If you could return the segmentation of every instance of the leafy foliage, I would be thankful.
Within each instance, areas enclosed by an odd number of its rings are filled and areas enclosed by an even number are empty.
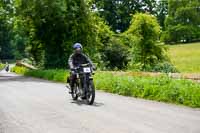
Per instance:
[[[156,16],[160,25],[164,31],[165,27],[165,20],[168,14],[168,1],[166,0],[162,0],[158,1],[156,9]]]
[[[6,65],[5,64],[1,64],[0,62],[0,69],[1,71],[4,67],[5,68]]]
[[[136,1],[128,0],[69,0],[28,0],[16,0],[12,1],[8,0],[4,0],[0,2],[1,8],[0,12],[1,14],[0,19],[2,27],[0,33],[1,40],[0,49],[0,58],[14,58],[18,60],[25,58],[29,58],[37,67],[50,69],[57,68],[66,68],[68,64],[67,61],[69,56],[72,52],[72,45],[76,42],[82,43],[86,54],[91,57],[93,61],[103,68],[105,63],[106,69],[126,69],[128,64],[130,68],[138,66],[140,70],[149,70],[149,68],[154,70],[154,66],[165,69],[161,64],[163,60],[167,58],[164,52],[163,45],[156,43],[160,36],[161,31],[156,19],[153,15],[157,17],[162,27],[165,17],[168,13],[167,8],[168,3],[171,10],[175,9],[174,5],[170,2],[151,0]],[[167,28],[166,34],[163,34],[163,38],[171,39],[175,34],[186,34],[190,39],[197,35],[198,29],[190,25],[189,27],[184,25],[186,23],[182,23],[175,27]],[[175,11],[178,21],[185,22],[184,14],[189,17],[191,12],[189,6],[188,8]],[[168,24],[174,23],[173,18],[169,16],[167,20]],[[192,20],[199,14],[196,14],[190,19]],[[132,17],[134,14],[141,17]],[[195,2],[190,4],[195,7]],[[141,12],[146,13],[146,16],[141,13],[136,12]],[[181,7],[180,3],[177,7]],[[199,24],[197,20],[195,24]],[[180,35],[180,39],[184,38]]]
[[[9,18],[12,16],[13,12],[13,10],[11,6],[11,1],[3,0],[1,1],[0,2],[0,59],[12,59],[13,57],[11,41],[10,41],[12,37],[12,20]]]
[[[132,56],[133,54],[132,60],[132,64],[141,64],[142,69],[145,70],[146,68],[147,67],[155,65],[155,64],[164,60],[166,60],[166,55],[164,55],[164,51],[165,51],[164,45],[156,43],[159,37],[160,31],[160,27],[155,17],[152,16],[148,14],[137,13],[137,14],[133,16],[133,19],[131,25],[127,31],[125,33],[132,41]]]
[[[94,3],[100,15],[104,18],[105,18],[108,23],[111,27],[113,31],[120,31],[122,32],[126,30],[129,26],[131,19],[132,19],[131,14],[135,14],[137,12],[149,12],[153,14],[155,13],[156,1],[157,0],[144,0],[140,1],[126,0],[93,0],[95,1]]]
[[[69,56],[72,52],[72,46],[75,42],[79,42],[83,44],[84,50],[88,55],[94,57],[95,61],[99,60],[98,50],[103,47],[103,43],[108,42],[111,32],[108,26],[93,12],[89,8],[90,4],[88,1],[78,0],[71,1],[63,0],[52,1],[50,0],[46,0],[34,2],[34,0],[27,1],[23,0],[17,0],[15,5],[18,12],[18,16],[16,18],[16,22],[19,22],[19,28],[24,22],[25,28],[22,34],[28,32],[28,43],[27,49],[36,62],[42,66],[46,68],[65,68],[67,65],[67,61]]]
[[[170,73],[175,73],[180,72],[176,69],[178,68],[175,68],[171,62],[164,61],[166,62],[161,62],[154,65],[150,67],[146,67],[146,71],[155,72]]]
[[[200,26],[199,28],[200,20],[200,8],[199,10],[200,5],[200,1],[198,0],[192,0],[194,1],[188,0],[181,0],[179,1],[169,0],[169,15],[166,20],[166,30],[163,34],[162,39],[163,40],[167,43],[187,42],[197,41],[200,40]]]
[[[129,55],[128,46],[127,48],[124,44],[123,46],[122,38],[121,40],[120,37],[115,37],[111,38],[107,45],[104,49],[103,48],[101,52],[102,54],[102,58],[105,63],[106,67],[112,70],[116,70],[120,69],[121,70],[126,68],[129,61]]]

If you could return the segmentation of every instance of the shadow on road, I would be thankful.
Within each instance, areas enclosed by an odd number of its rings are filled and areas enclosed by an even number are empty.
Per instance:
[[[87,105],[86,101],[82,100],[78,100],[70,102],[76,104],[80,106],[85,105]],[[102,103],[94,102],[93,105],[88,105],[94,107],[99,107],[104,106],[104,103]]]

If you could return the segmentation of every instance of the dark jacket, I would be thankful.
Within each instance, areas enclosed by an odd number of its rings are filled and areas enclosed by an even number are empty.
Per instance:
[[[69,58],[68,62],[70,69],[72,69],[81,65],[82,64],[90,63],[93,67],[93,64],[89,57],[88,58],[85,54],[81,53],[82,54],[72,54]]]

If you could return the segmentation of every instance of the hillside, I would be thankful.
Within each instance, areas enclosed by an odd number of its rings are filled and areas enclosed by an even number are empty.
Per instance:
[[[169,55],[172,62],[180,72],[185,73],[200,73],[200,43],[192,43],[190,44],[186,44],[174,45],[170,45],[169,48]]]

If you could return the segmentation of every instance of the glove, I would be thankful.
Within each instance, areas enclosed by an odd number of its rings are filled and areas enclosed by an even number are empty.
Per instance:
[[[70,68],[71,72],[71,74],[75,74],[75,68]]]

